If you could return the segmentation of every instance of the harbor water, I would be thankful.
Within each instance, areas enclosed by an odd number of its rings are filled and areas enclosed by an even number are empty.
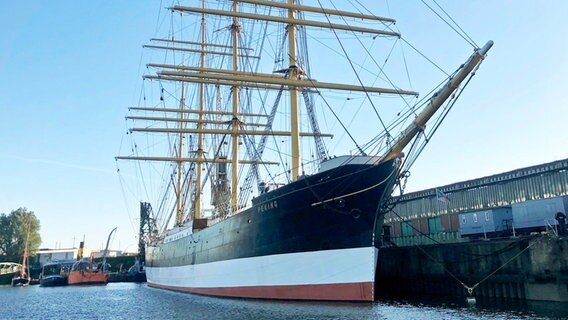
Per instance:
[[[61,287],[46,288],[34,286],[20,288],[0,287],[0,298],[1,304],[0,319],[201,319],[358,319],[429,319],[568,319],[568,305],[563,303],[541,302],[521,302],[510,300],[478,300],[475,306],[468,305],[464,298],[454,299],[450,297],[427,299],[423,297],[399,299],[387,298],[371,303],[347,303],[253,300],[217,298],[179,293],[151,288],[145,284],[127,283],[111,283],[105,286]]]

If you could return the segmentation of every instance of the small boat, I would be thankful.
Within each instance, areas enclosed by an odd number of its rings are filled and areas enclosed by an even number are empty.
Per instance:
[[[73,260],[62,260],[60,261],[54,261],[43,265],[41,274],[40,275],[40,286],[45,287],[62,286],[67,285],[68,276],[73,264],[77,261]]]
[[[98,265],[94,264],[90,261],[88,259],[84,258],[74,263],[69,274],[68,281],[68,285],[96,284],[107,284],[109,275],[106,270],[107,268],[106,257],[111,237],[113,233],[118,228],[114,228],[110,233],[108,237],[106,247],[104,252],[103,259],[102,263]]]
[[[108,280],[108,274],[104,272],[102,268],[98,268],[97,265],[91,263],[88,258],[83,258],[73,264],[67,280],[68,285],[98,284],[107,284]]]
[[[145,269],[144,262],[140,262],[139,260],[136,260],[135,264],[130,268],[129,269],[127,273],[128,277],[129,280],[133,282],[146,282],[146,273]]]
[[[17,276],[12,279],[12,286],[15,287],[22,286],[28,286],[31,280],[25,271],[24,273]]]
[[[0,286],[5,285],[10,285],[13,278],[17,276],[21,267],[22,266],[18,263],[10,262],[1,262],[0,265]]]
[[[146,282],[146,274],[145,270],[144,263],[136,259],[135,264],[130,267],[127,271],[122,271],[117,272],[109,273],[109,282]]]
[[[25,286],[29,285],[31,281],[29,261],[29,250],[28,250],[31,222],[28,222],[26,226],[27,229],[25,245],[22,259],[22,263],[19,269],[19,274],[15,274],[17,275],[12,278],[11,284],[13,287],[20,286]]]

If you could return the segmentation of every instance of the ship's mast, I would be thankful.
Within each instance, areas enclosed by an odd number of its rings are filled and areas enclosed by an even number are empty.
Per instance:
[[[493,45],[493,41],[489,41],[481,48],[476,50],[468,60],[463,64],[455,75],[446,82],[439,91],[434,94],[424,109],[401,134],[387,152],[384,157],[385,160],[393,159],[401,155],[403,150],[408,144],[424,127],[428,121],[459,86],[463,81],[474,69],[481,61],[485,56],[487,52]]]
[[[295,85],[290,91],[290,112],[291,134],[291,180],[293,181],[298,180],[300,164],[300,150],[299,127],[298,89]],[[289,79],[297,80],[300,74],[298,64],[297,66],[296,45],[296,28],[295,24],[291,23],[288,26],[289,48],[288,52],[289,58]],[[288,10],[288,17],[292,22],[294,19],[294,10],[292,6],[294,5],[294,0],[288,0],[288,4],[291,6]]]
[[[231,212],[234,213],[238,210],[238,178],[239,154],[238,150],[239,142],[239,126],[240,122],[238,118],[239,96],[239,87],[237,82],[235,81],[232,87],[232,102],[233,108],[232,131],[232,169],[231,192]],[[233,18],[232,33],[233,43],[233,71],[237,72],[239,68],[238,61],[238,50],[239,44],[238,39],[240,26],[239,25],[238,17],[234,16]],[[238,13],[238,3],[236,0],[233,4],[233,12]]]
[[[290,131],[270,130],[269,135],[274,136],[290,137],[291,151],[290,176],[291,181],[297,180],[301,171],[300,137],[331,137],[326,133],[300,132],[299,113],[299,92],[304,89],[318,89],[363,92],[371,94],[417,95],[416,92],[399,89],[324,82],[308,78],[298,64],[297,27],[310,27],[340,30],[352,33],[362,33],[385,37],[400,37],[399,33],[372,26],[394,23],[392,19],[356,13],[299,5],[298,1],[290,0],[280,2],[261,0],[233,0],[230,10],[208,9],[203,0],[199,7],[174,6],[169,9],[184,13],[199,13],[201,20],[201,41],[196,42],[174,39],[150,39],[154,42],[168,43],[168,46],[147,45],[143,47],[161,50],[198,53],[201,59],[199,66],[189,66],[181,64],[147,64],[148,68],[157,68],[156,75],[145,75],[144,79],[154,79],[181,83],[180,107],[133,107],[129,110],[142,111],[176,113],[176,118],[168,116],[156,117],[126,117],[133,120],[155,121],[159,123],[178,122],[178,126],[147,126],[130,128],[131,132],[161,133],[179,135],[178,152],[170,157],[150,156],[137,156],[115,157],[119,159],[174,162],[177,166],[176,207],[176,225],[182,224],[186,209],[182,195],[183,171],[185,162],[194,162],[197,173],[193,210],[194,218],[202,218],[203,163],[231,164],[231,187],[225,194],[230,198],[222,202],[230,205],[227,211],[234,214],[238,209],[238,197],[240,192],[238,182],[239,165],[244,164],[257,164],[272,165],[277,163],[259,160],[239,159],[240,135],[263,136],[267,134],[266,130],[254,129],[250,127],[266,124],[244,123],[241,118],[246,116],[263,117],[268,115],[239,112],[239,99],[241,88],[248,88],[290,91]],[[282,74],[247,71],[239,67],[239,59],[260,59],[260,57],[248,53],[254,49],[244,47],[239,41],[242,19],[280,24],[287,27],[289,66]],[[206,43],[206,29],[205,14],[233,19],[230,28],[232,44]],[[232,108],[228,110],[205,110],[205,87],[206,83],[231,89]],[[207,159],[204,153],[204,135],[225,135],[231,137],[231,154],[230,159],[215,156]],[[261,14],[262,10],[247,12],[238,6],[238,1],[254,5],[279,8],[286,12],[287,16],[277,16],[269,13]],[[205,58],[211,56],[232,56],[232,68],[206,68]],[[185,106],[185,83],[198,83],[199,106]],[[197,134],[197,151],[194,157],[183,157],[183,139],[186,134]],[[361,19],[370,23],[361,26],[335,23],[321,19],[321,14]],[[298,18],[298,11],[310,12],[315,16],[320,16],[320,20],[307,20],[302,17]],[[222,124],[231,123],[230,128],[206,128],[206,124]],[[231,118],[227,121],[207,119],[207,115],[217,115]],[[191,128],[187,123],[197,123],[196,127]]]
[[[31,273],[29,267],[29,240],[31,229],[31,220],[28,216],[27,218],[26,225],[26,238],[23,256],[22,261],[22,266],[20,269],[20,276],[23,278],[25,274],[28,280],[31,279]],[[25,271],[25,270],[26,266],[27,268],[27,275]]]
[[[177,167],[177,174],[176,197],[176,213],[175,224],[179,225],[183,224],[184,206],[181,193],[182,191],[182,184],[183,158],[183,144],[184,132],[183,134],[184,125],[183,116],[184,118],[185,95],[185,85],[183,81],[181,83],[180,113],[179,114],[180,121],[179,124],[180,131],[179,132],[178,154]]]
[[[203,146],[203,135],[201,131],[203,128],[204,102],[205,88],[205,84],[201,82],[199,90],[199,102],[198,127],[198,139],[197,158],[196,171],[197,169],[196,178],[195,203],[194,202],[195,214],[194,218],[198,219],[202,217],[201,210],[201,197],[202,189],[201,191],[202,180]],[[205,68],[205,52],[206,48],[205,43],[205,26],[206,28],[205,14],[202,14],[201,27],[201,59],[200,64],[201,68]],[[205,8],[205,0],[202,0],[202,8]]]

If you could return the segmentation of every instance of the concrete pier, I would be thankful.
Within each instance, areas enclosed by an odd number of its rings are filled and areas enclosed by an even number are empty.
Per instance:
[[[568,238],[561,238],[545,236],[471,242],[404,247],[381,248],[377,267],[376,286],[377,295],[392,294],[418,294],[455,295],[468,296],[467,287],[474,287],[473,296],[484,297],[568,302]]]

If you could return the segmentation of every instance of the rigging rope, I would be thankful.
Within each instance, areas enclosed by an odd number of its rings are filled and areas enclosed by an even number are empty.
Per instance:
[[[367,155],[364,151],[359,145],[349,131],[342,122],[332,108],[325,98],[323,96],[318,88],[315,88],[315,84],[313,80],[310,78],[306,79],[309,80],[314,86],[314,88],[318,94],[322,99],[328,108],[340,124],[344,130],[348,135],[355,145],[356,147],[362,155]]]
[[[360,85],[363,89],[373,109],[385,131],[388,131],[374,104],[367,90],[355,68],[344,47],[343,44],[339,38],[335,29],[331,28],[343,52],[353,71]],[[322,5],[320,0],[318,0],[318,3],[323,12],[330,27],[332,24],[329,17],[325,11],[325,9]],[[364,151],[361,150],[358,145],[359,150],[365,155]]]
[[[432,137],[438,129],[443,121],[446,117],[457,101],[461,96],[461,95],[475,74],[475,71],[470,74],[468,79],[463,85],[460,91],[459,88],[455,89],[459,91],[456,96],[452,98],[452,100],[448,103],[446,108],[444,108],[443,112],[435,123],[433,129],[426,137],[425,141],[419,148],[416,154],[412,157],[413,158],[408,165],[406,170],[410,169],[410,168],[417,159],[417,158]],[[408,158],[412,158],[409,154]],[[476,68],[480,67],[478,65]],[[455,90],[454,93],[455,95]]]
[[[435,63],[419,50],[411,44],[405,38],[401,36],[400,39],[404,42],[414,50],[421,56],[429,62],[439,70],[447,76],[449,76],[448,73]],[[359,0],[356,0],[358,4],[362,6],[367,12],[369,14],[373,16],[377,17],[371,10],[367,8],[362,4],[361,4]],[[400,33],[398,29],[394,30],[388,25],[386,25],[387,29],[394,32],[398,32]]]
[[[382,73],[386,79],[393,88],[398,88],[388,76],[384,71],[384,68],[394,49],[394,48],[398,41],[398,38],[397,38],[385,60],[382,67],[379,64],[371,54],[368,49],[364,46],[359,37],[355,37],[361,46],[366,52],[368,57],[372,58],[371,59],[380,70],[379,77]],[[406,100],[403,95],[399,94],[399,96],[405,103],[409,108],[410,106]],[[345,17],[341,16],[341,18],[345,24],[349,26],[349,24],[345,18]],[[337,10],[337,8],[333,2],[331,2],[332,6]],[[375,108],[372,102],[371,103],[374,109]],[[353,34],[356,33],[352,30]],[[378,114],[377,110],[374,111]],[[408,69],[407,71],[407,77],[408,75]],[[388,131],[386,128],[387,133],[388,135]],[[377,37],[375,36],[373,40]],[[329,23],[329,18],[328,21]]]
[[[420,1],[425,5],[443,21],[461,37],[469,44],[474,48],[480,48],[477,45],[467,34],[453,19],[436,1],[437,0],[432,0],[457,27],[463,33],[461,33],[449,23],[438,13],[423,0]]]
[[[383,68],[379,67],[379,65],[376,60],[372,57],[370,53],[367,49],[361,42],[358,38],[357,38],[359,42],[366,51],[369,56],[371,56],[372,59],[379,68],[384,75]],[[403,101],[408,105],[410,112],[414,112],[415,110],[414,108],[409,105],[407,101],[403,97]],[[388,129],[383,124],[387,137],[390,136]],[[336,39],[338,40],[340,44],[342,49],[343,49],[345,54],[346,54],[345,50],[340,40]],[[395,87],[391,80],[390,80],[386,74],[385,75],[385,76],[390,83]],[[431,63],[441,70],[446,74],[443,70],[434,63],[431,61]],[[406,63],[406,59],[404,59],[405,66],[407,71],[407,75],[408,75],[408,71]],[[407,43],[416,50],[413,46],[408,43],[405,39],[401,39]],[[344,23],[348,24],[346,20],[342,16]],[[329,19],[326,14],[326,18],[329,23]],[[350,63],[351,63],[351,61],[348,56],[347,58]],[[362,5],[366,10],[370,12],[369,10]],[[336,10],[337,9],[333,3],[332,4]],[[373,104],[373,109],[374,107],[376,114],[377,112],[375,108]],[[390,29],[389,25],[384,24],[389,28]],[[337,39],[337,35],[334,30],[334,32],[336,36]],[[389,128],[393,128],[393,126],[389,126]],[[320,7],[321,7],[321,3],[318,1],[318,3],[320,3]],[[357,76],[358,76],[356,71],[354,70]],[[423,148],[423,147],[419,149],[420,150],[424,149]],[[411,164],[414,162],[412,161],[409,163]],[[426,144],[428,140],[429,139],[426,139]],[[423,54],[419,52],[420,54],[424,56]],[[400,123],[402,122],[398,121],[396,122]],[[357,2],[360,4],[358,0]],[[388,144],[388,140],[387,138],[387,142]],[[322,10],[324,10],[323,7]],[[428,60],[430,61],[431,60],[427,59]],[[358,78],[360,81],[359,77]],[[372,105],[372,100],[371,103]],[[381,122],[382,124],[382,119]]]
[[[459,32],[443,18],[428,5],[423,1],[425,0],[420,0],[441,19],[461,37],[474,48],[479,48],[479,46],[471,38],[447,12],[440,5],[436,0],[432,0],[440,9],[454,24],[462,33]]]

